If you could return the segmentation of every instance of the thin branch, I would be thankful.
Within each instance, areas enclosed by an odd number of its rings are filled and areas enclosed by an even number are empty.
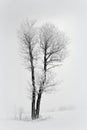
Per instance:
[[[62,65],[63,64],[56,64],[58,65],[54,65],[52,66],[47,68],[47,71],[56,67],[58,67]]]

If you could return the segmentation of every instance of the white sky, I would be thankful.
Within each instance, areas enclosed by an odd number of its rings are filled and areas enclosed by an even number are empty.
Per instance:
[[[86,37],[87,31],[87,1],[85,0],[0,0],[0,113],[1,117],[7,115],[14,107],[15,106],[19,107],[22,106],[27,108],[30,107],[28,101],[29,103],[29,101],[26,96],[27,77],[26,74],[27,73],[22,65],[22,61],[19,55],[17,32],[19,28],[21,21],[25,19],[26,18],[33,19],[37,19],[38,21],[39,22],[48,21],[53,23],[66,33],[70,38],[71,44],[70,42],[69,49],[69,56],[65,61],[62,67],[58,69],[58,79],[63,80],[63,83],[61,84],[60,91],[56,93],[53,95],[47,95],[43,96],[42,106],[43,110],[48,104],[48,108],[50,108],[50,104],[53,107],[57,107],[61,105],[73,105],[77,107],[75,108],[87,108],[87,67],[86,69],[87,63],[87,35]],[[53,101],[56,100],[55,102]]]

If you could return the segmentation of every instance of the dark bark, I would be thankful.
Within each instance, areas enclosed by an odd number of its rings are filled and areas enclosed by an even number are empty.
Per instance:
[[[39,90],[37,101],[36,108],[36,118],[39,118],[40,110],[41,99],[42,95],[41,90]]]
[[[32,105],[31,114],[31,118],[34,120],[36,118],[35,107],[35,92],[32,92]]]
[[[35,114],[36,116],[35,111],[35,104],[36,96],[35,83],[34,70],[33,63],[32,65],[32,84],[33,88],[32,93],[32,111],[31,115],[32,119],[35,119]]]
[[[32,119],[35,119],[36,115],[35,110],[35,106],[36,94],[35,81],[34,67],[33,62],[33,57],[32,53],[31,44],[29,44],[29,50],[30,60],[31,66],[31,70],[32,84],[33,87],[32,92],[32,103],[31,116]]]
[[[39,118],[40,111],[40,107],[42,94],[43,90],[42,92],[44,84],[46,80],[46,76],[47,64],[46,54],[47,56],[46,52],[47,54],[47,44],[45,44],[44,57],[44,79],[39,89],[39,91],[36,104],[36,118]]]

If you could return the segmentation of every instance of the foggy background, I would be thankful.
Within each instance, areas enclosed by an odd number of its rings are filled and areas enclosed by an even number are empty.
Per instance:
[[[15,108],[23,107],[25,109],[30,111],[30,105],[31,101],[28,99],[27,95],[27,91],[26,89],[28,85],[27,83],[28,77],[28,73],[26,69],[25,71],[25,66],[22,65],[23,62],[20,56],[19,42],[17,34],[17,32],[20,27],[21,22],[26,18],[31,19],[37,19],[38,23],[49,22],[50,22],[56,25],[60,30],[64,31],[66,35],[70,38],[70,43],[68,47],[69,55],[65,60],[63,64],[60,68],[56,69],[57,75],[56,75],[58,80],[63,81],[60,86],[57,87],[58,91],[48,95],[43,94],[41,109],[46,110],[53,109],[57,108],[61,106],[74,106],[77,110],[81,109],[82,110],[86,110],[87,108],[87,56],[87,21],[87,1],[85,0],[0,0],[0,118],[4,118],[7,117],[13,113]],[[57,99],[57,104],[56,102]]]

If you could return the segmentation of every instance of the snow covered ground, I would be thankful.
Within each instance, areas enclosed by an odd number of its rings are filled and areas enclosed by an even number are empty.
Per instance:
[[[0,120],[0,130],[87,130],[87,111],[72,109],[74,110],[65,110],[59,111],[47,112],[44,114],[43,112],[42,117],[44,117],[37,120],[33,121],[29,120],[30,121],[10,120]]]

